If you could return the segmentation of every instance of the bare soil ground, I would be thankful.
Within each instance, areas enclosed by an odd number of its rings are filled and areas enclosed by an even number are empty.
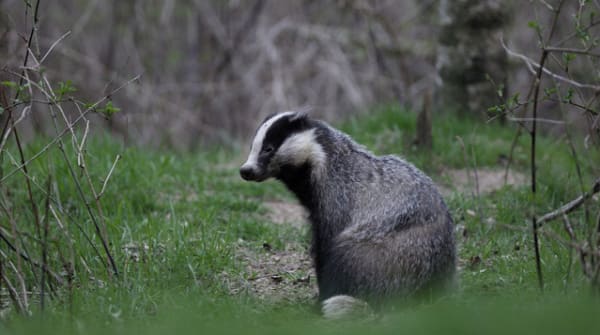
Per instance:
[[[312,301],[317,296],[316,280],[311,260],[305,247],[293,244],[283,251],[271,251],[257,252],[244,247],[239,249],[238,256],[245,264],[247,277],[242,285],[234,290],[245,290],[261,300],[268,300],[275,303],[286,302]]]
[[[528,181],[525,174],[510,169],[507,174],[504,168],[482,168],[480,169],[461,169],[447,170],[443,172],[441,178],[442,182],[437,184],[440,186],[440,192],[446,197],[454,193],[483,194],[490,193],[498,190],[507,185],[516,186],[525,185]]]
[[[245,265],[246,277],[243,282],[233,286],[232,294],[243,289],[260,299],[268,300],[275,303],[284,302],[314,301],[317,293],[316,279],[307,245],[297,243],[286,245],[285,250],[275,250],[268,244],[263,244],[263,250],[258,251],[242,245],[238,249],[237,256]],[[265,219],[275,224],[288,225],[298,230],[298,235],[303,234],[307,227],[307,214],[303,207],[296,203],[279,201],[268,201],[263,204],[267,211]]]
[[[274,223],[281,224],[289,224],[296,228],[300,228],[307,223],[306,222],[308,214],[302,206],[296,203],[285,202],[281,201],[269,201],[263,204],[268,211],[266,218],[270,221]]]

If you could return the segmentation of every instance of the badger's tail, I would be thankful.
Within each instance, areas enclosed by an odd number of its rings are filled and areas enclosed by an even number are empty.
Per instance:
[[[347,295],[337,295],[327,299],[322,302],[322,313],[324,318],[332,320],[349,319],[366,319],[374,316],[374,312],[367,302]]]

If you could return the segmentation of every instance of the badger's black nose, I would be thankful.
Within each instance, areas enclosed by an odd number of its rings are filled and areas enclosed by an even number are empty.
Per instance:
[[[241,177],[245,180],[254,180],[256,174],[254,170],[251,166],[242,166],[240,169],[240,173]]]

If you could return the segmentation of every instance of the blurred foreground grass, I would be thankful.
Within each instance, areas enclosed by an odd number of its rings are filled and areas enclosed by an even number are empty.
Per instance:
[[[542,298],[530,296],[529,299],[522,298],[469,299],[468,303],[455,299],[405,309],[389,313],[378,319],[366,321],[329,321],[320,319],[317,315],[296,310],[291,306],[267,312],[256,312],[251,305],[241,305],[235,301],[219,302],[211,306],[204,305],[193,297],[182,298],[177,304],[159,308],[156,315],[133,319],[115,317],[105,320],[92,316],[53,314],[45,317],[13,320],[9,325],[0,325],[0,331],[4,334],[40,334],[49,333],[72,334],[258,334],[363,334],[367,333],[390,334],[581,334],[597,334],[599,328],[597,317],[600,304],[588,298],[560,297]]]

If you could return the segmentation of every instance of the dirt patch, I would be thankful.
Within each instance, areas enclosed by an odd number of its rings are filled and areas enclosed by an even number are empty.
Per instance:
[[[240,247],[236,255],[245,265],[244,278],[230,288],[231,294],[237,294],[243,292],[249,293],[262,300],[267,300],[274,303],[283,302],[311,301],[315,299],[317,292],[316,279],[311,260],[307,250],[298,245],[290,247],[283,251],[271,251],[269,246],[265,245],[262,251],[255,251],[245,247]]]
[[[506,185],[519,186],[526,185],[528,181],[527,175],[510,169],[506,176],[504,169],[481,168],[475,171],[471,169],[465,169],[447,170],[442,173],[440,187],[440,191],[445,195],[449,195],[455,192],[471,194],[476,194],[478,189],[480,194],[490,193],[500,189]]]
[[[294,227],[301,228],[306,222],[308,214],[302,206],[298,204],[279,201],[269,201],[262,204],[267,208],[268,212],[266,216],[268,220],[274,223],[279,224],[289,224]]]
[[[312,265],[312,261],[306,246],[296,243],[286,245],[285,250],[275,250],[268,244],[262,245],[262,250],[241,245],[236,252],[236,256],[245,266],[244,277],[230,288],[232,294],[246,292],[262,300],[267,300],[274,303],[285,302],[314,301],[318,292],[315,273]],[[274,224],[287,225],[297,228],[299,239],[307,223],[307,212],[300,204],[281,201],[268,201],[262,204],[267,210],[266,219]]]

